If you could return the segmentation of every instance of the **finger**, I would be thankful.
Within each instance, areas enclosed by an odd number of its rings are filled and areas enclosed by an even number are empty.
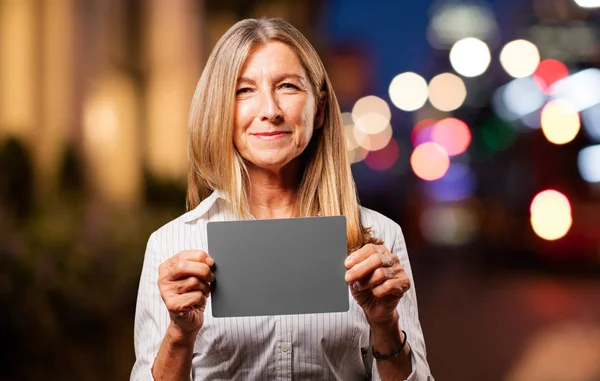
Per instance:
[[[190,308],[198,306],[203,307],[206,303],[206,296],[200,291],[195,291],[180,295],[175,297],[171,298],[167,301],[165,303],[168,310],[173,313],[178,314],[186,313]]]
[[[346,259],[344,263],[346,268],[349,269],[358,263],[363,261],[374,253],[379,252],[383,252],[387,251],[384,245],[367,244],[358,250],[349,255]]]
[[[400,262],[397,256],[397,255],[389,253],[384,253],[386,254],[379,254],[381,258],[382,263],[382,267],[391,267]]]
[[[410,282],[408,277],[400,279],[396,278],[387,280],[381,284],[371,290],[372,294],[376,297],[380,298],[389,295],[393,295],[402,296],[410,287]]]
[[[398,262],[397,256],[392,254],[387,254],[373,253],[373,254],[361,262],[354,265],[351,269],[346,272],[345,278],[347,282],[351,282],[357,280],[366,276],[373,272],[377,269],[381,267],[388,267],[392,266]]]
[[[210,268],[208,264],[184,259],[181,259],[174,263],[169,272],[166,276],[167,279],[172,280],[177,280],[183,278],[192,276],[200,279],[201,280],[210,282],[214,281],[214,275]]]
[[[203,292],[205,296],[208,296],[210,292],[210,286],[208,282],[200,280],[199,278],[193,276],[174,282],[176,286],[174,286],[176,294],[182,294],[193,291],[199,291]]]
[[[214,259],[206,252],[202,250],[185,250],[180,252],[175,256],[177,257],[197,262],[202,262],[208,264],[208,266],[214,266]]]
[[[391,267],[380,267],[373,272],[370,276],[365,277],[353,282],[352,286],[355,291],[362,291],[367,289],[371,289],[376,287],[384,282],[389,279],[393,279],[397,273],[395,268]]]

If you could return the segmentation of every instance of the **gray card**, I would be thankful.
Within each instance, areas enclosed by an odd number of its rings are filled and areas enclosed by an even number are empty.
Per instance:
[[[208,251],[215,261],[215,281],[212,285],[211,298],[213,317],[231,317],[340,312],[349,311],[348,287],[344,279],[345,272],[344,261],[347,254],[346,216],[320,217],[214,222],[207,223]]]

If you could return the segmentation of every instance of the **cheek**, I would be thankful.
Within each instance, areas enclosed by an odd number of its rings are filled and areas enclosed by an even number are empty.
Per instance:
[[[256,114],[255,106],[250,102],[243,102],[237,104],[235,109],[234,120],[235,132],[240,133],[244,131],[251,123]]]
[[[312,107],[306,107],[303,111],[301,117],[301,123],[303,127],[303,136],[307,143],[311,138],[314,131],[314,122],[315,118],[314,111]]]

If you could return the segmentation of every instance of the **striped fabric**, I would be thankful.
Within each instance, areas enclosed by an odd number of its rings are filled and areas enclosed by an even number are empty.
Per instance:
[[[195,343],[192,367],[192,380],[351,380],[380,379],[370,351],[369,327],[361,309],[354,300],[349,291],[350,311],[343,313],[335,313],[231,318],[212,318],[210,299],[206,307],[204,325],[199,332]],[[141,276],[135,316],[135,332],[134,336],[136,359],[131,375],[131,380],[152,380],[151,368],[170,320],[169,314],[161,298],[157,284],[159,265],[170,257],[183,250],[207,248],[206,225],[208,221],[232,220],[225,207],[226,201],[219,192],[214,192],[195,209],[170,222],[152,234],[147,245]],[[412,373],[407,380],[433,381],[426,358],[425,344],[418,316],[414,281],[411,287],[398,304],[401,326],[407,334],[412,350]],[[379,213],[362,207],[362,221],[365,226],[371,226],[375,235],[383,240],[386,246],[397,254],[412,282],[412,274],[403,236],[399,225]]]

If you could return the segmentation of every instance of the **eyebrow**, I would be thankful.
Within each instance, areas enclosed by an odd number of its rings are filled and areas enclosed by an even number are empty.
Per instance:
[[[305,77],[299,74],[293,73],[283,73],[275,77],[275,82],[280,82],[285,79],[292,78],[293,78],[299,81],[304,85],[305,83]],[[240,77],[238,80],[238,84],[243,83],[250,83],[254,85],[255,81],[247,77]]]

